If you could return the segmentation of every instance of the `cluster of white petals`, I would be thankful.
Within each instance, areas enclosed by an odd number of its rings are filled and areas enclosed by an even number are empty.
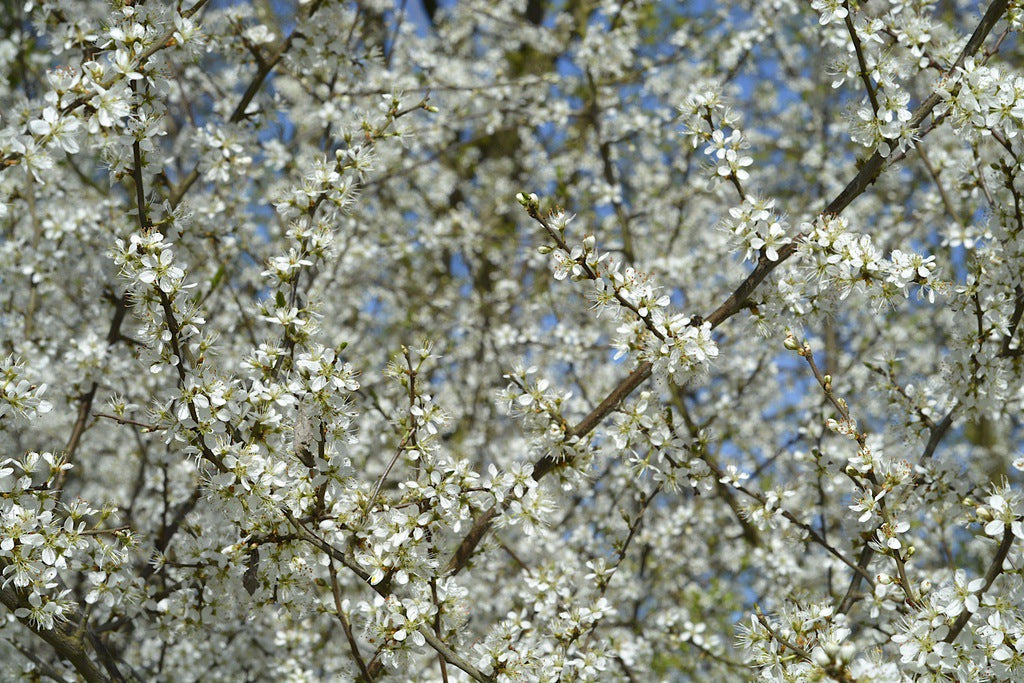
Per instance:
[[[779,0],[772,2],[275,0],[271,2],[34,0],[5,3],[0,25],[0,680],[572,683],[658,681],[1024,681],[1024,45],[1021,1]]]

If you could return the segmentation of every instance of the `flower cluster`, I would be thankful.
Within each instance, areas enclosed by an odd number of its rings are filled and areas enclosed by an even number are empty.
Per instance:
[[[830,69],[834,76],[831,87],[839,88],[846,82],[861,90],[860,105],[850,112],[850,136],[853,141],[878,152],[884,158],[907,150],[915,139],[916,130],[909,125],[913,115],[908,106],[912,96],[904,87],[909,74],[906,64],[913,63],[915,72],[934,65],[932,56],[928,50],[934,46],[934,25],[929,18],[913,12],[907,12],[904,21],[894,28],[887,26],[885,21],[849,3],[832,0],[815,0],[811,6],[819,12],[819,22],[830,41],[846,44],[846,52]],[[908,59],[900,59],[903,55],[905,50]]]
[[[856,647],[848,641],[851,631],[843,614],[836,614],[833,606],[821,602],[804,606],[789,608],[772,617],[758,613],[741,626],[739,638],[745,647],[753,653],[755,665],[765,678],[795,677],[799,679],[848,680],[851,676],[851,663],[856,655]]]
[[[137,291],[143,291],[153,285],[165,295],[172,297],[190,286],[184,284],[185,272],[181,267],[174,264],[173,243],[165,240],[165,236],[156,229],[144,232],[132,234],[127,243],[122,239],[115,240],[116,247],[113,254],[115,263],[121,267],[121,275],[130,286]]]
[[[708,144],[713,138],[714,131],[726,128],[735,128],[739,120],[739,114],[728,106],[719,85],[711,83],[702,83],[693,87],[692,93],[677,109],[684,118],[684,136],[689,138],[689,143],[695,150],[702,144]]]
[[[797,249],[803,266],[820,293],[828,293],[842,301],[857,289],[869,293],[876,306],[893,305],[898,295],[908,298],[910,284],[918,285],[918,295],[927,297],[930,302],[934,301],[935,290],[944,286],[936,276],[935,256],[925,256],[896,249],[885,259],[870,235],[849,232],[848,220],[841,216],[820,215],[814,223],[802,225],[802,238]]]
[[[194,365],[200,363],[213,342],[212,338],[203,336],[202,331],[205,321],[197,302],[183,299],[183,293],[196,287],[196,283],[186,284],[186,270],[176,264],[171,242],[165,241],[164,235],[154,228],[130,236],[128,243],[117,239],[112,254],[115,263],[120,266],[120,274],[137,315],[143,321],[139,333],[146,344],[148,353],[155,360],[150,366],[150,372],[159,373],[165,366],[176,367],[183,363]]]
[[[910,94],[893,86],[880,92],[877,109],[867,106],[862,106],[857,110],[851,133],[852,139],[862,145],[876,150],[883,158],[888,157],[894,152],[904,152],[913,142],[915,131],[908,125],[912,118],[912,113],[909,108]]]
[[[973,58],[968,58],[958,70],[956,75],[943,82],[936,91],[942,99],[942,103],[937,109],[937,113],[947,112],[958,132],[970,139],[980,135],[986,137],[1002,132],[1009,138],[1015,137],[1024,126],[1024,76],[1000,73],[998,68],[985,65]]]
[[[573,434],[563,412],[563,406],[572,398],[572,393],[567,391],[557,391],[548,379],[542,377],[533,379],[539,370],[534,366],[524,367],[519,366],[503,377],[509,382],[498,397],[510,414],[522,417],[531,431],[536,435],[535,450],[542,453],[550,451],[560,460],[569,460],[585,454],[580,438]]]
[[[383,2],[265,2],[33,0],[0,17],[0,601],[0,680],[323,680],[627,681],[748,679],[817,681],[1024,680],[1022,429],[1024,406],[1024,189],[1021,174],[1024,78],[1019,72],[1021,3],[847,2],[689,3],[425,2],[404,13]],[[509,199],[527,181],[579,214],[543,210],[535,194]]]
[[[0,361],[0,420],[11,414],[31,419],[39,415],[49,412],[52,408],[52,403],[42,397],[47,388],[45,383],[35,384],[25,377],[25,363],[11,354]]]
[[[551,255],[552,270],[556,279],[590,280],[593,286],[589,295],[598,316],[607,309],[621,322],[612,345],[617,351],[617,358],[633,352],[639,360],[653,363],[656,376],[681,384],[702,377],[718,354],[717,346],[711,335],[711,323],[669,311],[670,297],[662,292],[649,275],[630,267],[622,269],[620,261],[599,250],[594,235],[585,235],[580,244],[569,247],[565,238],[566,227],[573,217],[558,209],[541,219],[538,211],[539,203],[536,195],[520,193],[516,198],[545,228],[555,242],[555,246],[543,245],[540,251]]]
[[[699,456],[699,448],[688,447],[672,426],[666,423],[663,415],[656,412],[657,405],[651,392],[643,390],[637,399],[621,407],[617,414],[608,449],[610,457],[620,457],[625,452],[632,472],[638,477],[649,477],[673,492],[685,484],[694,489],[710,490],[712,484],[711,469]]]
[[[753,164],[753,158],[745,153],[750,146],[748,139],[738,127],[739,117],[723,102],[720,91],[709,84],[696,95],[692,95],[678,108],[684,124],[684,134],[694,148],[705,145],[704,154],[711,158],[714,180],[731,179],[737,184],[750,176],[746,168]]]
[[[763,251],[766,258],[773,262],[779,259],[778,249],[792,241],[787,235],[788,223],[774,211],[776,201],[771,198],[753,197],[747,196],[740,206],[730,208],[728,217],[721,222],[720,227],[730,234],[737,248],[744,250],[744,260],[756,260],[757,255]]]
[[[0,463],[0,577],[0,586],[5,589],[12,586],[19,590],[20,606],[13,610],[14,615],[39,629],[50,630],[74,614],[76,605],[60,573],[89,567],[93,572],[116,576],[126,558],[119,548],[112,546],[108,553],[99,537],[88,534],[97,528],[86,521],[89,517],[104,519],[113,511],[101,512],[79,502],[67,505],[57,501],[57,484],[72,466],[50,452],[30,452],[20,459],[6,459]],[[122,597],[114,587],[123,577],[112,578],[111,590]]]

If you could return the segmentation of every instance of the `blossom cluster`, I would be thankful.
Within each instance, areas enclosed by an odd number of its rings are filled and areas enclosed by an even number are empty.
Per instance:
[[[544,245],[540,252],[550,254],[552,271],[555,279],[560,280],[569,276],[576,281],[588,280],[593,284],[589,296],[598,315],[607,310],[621,323],[612,345],[617,351],[617,358],[631,353],[641,361],[652,363],[656,376],[679,383],[701,378],[719,352],[711,334],[711,323],[669,311],[670,298],[652,280],[651,276],[632,267],[622,268],[620,261],[599,250],[594,235],[585,235],[579,244],[569,247],[565,239],[566,227],[574,217],[558,209],[540,220],[555,242],[555,246]],[[517,199],[527,210],[535,213],[539,204],[536,195],[519,193]]]
[[[788,224],[775,210],[775,200],[771,198],[753,197],[747,196],[739,207],[730,208],[729,217],[723,220],[720,227],[731,235],[738,249],[744,249],[744,260],[756,260],[756,256],[762,251],[767,259],[773,262],[779,260],[779,249],[793,240],[787,236]]]
[[[13,610],[14,616],[31,624],[35,629],[52,630],[75,614],[77,606],[69,589],[63,586],[59,576],[61,572],[89,570],[91,588],[84,601],[93,604],[112,587],[106,579],[110,571],[114,585],[122,579],[120,571],[127,558],[124,548],[130,541],[130,535],[124,534],[107,544],[101,537],[88,534],[98,519],[100,523],[114,511],[93,509],[80,501],[66,504],[57,497],[58,484],[72,466],[50,452],[30,452],[20,459],[5,459],[0,465],[0,589],[16,588],[24,594],[24,605]]]
[[[33,0],[0,15],[0,505],[0,680],[560,681],[731,680],[1022,680],[1024,344],[1021,3],[842,2],[696,3],[421,2],[156,2]],[[526,185],[574,211],[548,210]]]
[[[694,148],[705,145],[703,152],[709,157],[714,180],[732,179],[735,184],[750,177],[746,168],[753,164],[753,159],[745,152],[750,146],[750,142],[739,127],[739,116],[726,104],[719,88],[708,83],[678,107],[684,126],[684,136]]]
[[[801,264],[811,282],[815,282],[818,292],[826,293],[843,301],[854,291],[867,291],[876,306],[893,305],[898,296],[909,297],[910,285],[917,285],[918,296],[934,302],[935,291],[944,287],[936,275],[935,255],[925,256],[893,248],[887,259],[876,246],[871,236],[850,231],[848,220],[842,216],[820,215],[813,223],[803,223],[798,249]]]
[[[26,368],[24,362],[10,354],[0,362],[0,379],[3,383],[0,387],[0,420],[9,415],[15,415],[31,419],[39,415],[47,413],[52,409],[52,403],[43,397],[47,387],[45,383],[36,384],[24,376]]]
[[[943,82],[936,91],[942,99],[939,111],[950,115],[951,121],[959,133],[970,138],[977,136],[1005,135],[1007,139],[1014,139],[1024,127],[1024,80],[1021,76],[1001,74],[998,68],[986,65],[973,58],[968,58],[954,76]]]

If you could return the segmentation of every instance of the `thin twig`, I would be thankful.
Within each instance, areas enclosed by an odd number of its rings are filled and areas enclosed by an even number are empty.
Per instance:
[[[876,116],[879,110],[879,105],[875,91],[870,79],[868,67],[864,56],[862,44],[853,22],[852,17],[852,13],[848,1],[844,0],[843,5],[847,12],[845,19],[845,24],[850,35],[853,44],[859,67],[859,74],[864,84],[873,112]]]
[[[114,421],[120,424],[127,425],[137,426],[148,431],[157,431],[161,429],[159,426],[131,419],[116,415],[104,413],[93,413],[94,417],[109,419]]]
[[[328,566],[331,583],[332,594],[335,606],[335,612],[345,634],[351,653],[359,668],[365,683],[372,683],[373,679],[359,650],[358,644],[355,639],[349,622],[344,613],[337,575],[333,559],[328,558]]]

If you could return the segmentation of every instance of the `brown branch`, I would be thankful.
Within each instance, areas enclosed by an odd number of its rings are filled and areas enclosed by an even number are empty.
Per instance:
[[[605,182],[613,189],[620,185],[611,156],[611,142],[603,139],[598,87],[589,67],[585,73],[590,96],[590,103],[586,110],[593,129],[602,165],[602,171]],[[617,197],[613,191],[612,203],[620,226],[622,241],[623,255],[627,261],[635,261],[635,254],[631,234],[630,218],[623,205],[621,198]],[[620,193],[623,188],[619,187]]]
[[[159,553],[163,553],[168,547],[173,537],[184,522],[187,515],[192,511],[202,495],[202,489],[197,486],[193,490],[189,497],[177,505],[175,508],[173,517],[170,523],[163,526],[160,531],[155,543],[155,548]],[[144,573],[147,576],[153,573],[152,569],[153,565],[148,565]]]
[[[760,547],[763,542],[757,529],[746,517],[732,490],[718,476],[715,480],[716,493],[723,499],[732,512],[742,531],[743,536],[747,543],[755,547]],[[679,410],[691,440],[697,440],[702,427],[696,424],[690,415],[679,387],[672,386],[671,391],[675,407]],[[712,455],[702,448],[701,457],[713,470],[720,471]],[[761,369],[763,364],[759,363],[758,367],[737,392],[741,394]],[[678,431],[671,423],[670,428],[674,434]],[[670,457],[669,461],[676,467],[675,463]],[[665,421],[670,422],[670,414]]]
[[[354,637],[351,626],[344,614],[337,574],[333,560],[329,560],[329,570],[332,593],[336,614],[344,632],[351,652],[361,673],[361,679],[358,683],[372,683],[373,679],[361,654],[357,643]]]
[[[116,415],[104,413],[95,413],[94,416],[100,418],[110,419],[119,424],[136,426],[148,431],[158,431],[160,427],[152,424],[146,423]]]
[[[442,605],[438,598],[436,577],[432,577],[430,581],[432,600],[436,608],[434,616],[434,632],[440,639],[441,635],[442,613]],[[448,683],[449,679],[448,677],[446,659],[438,652],[438,660],[439,668],[442,678],[442,683]]]
[[[874,551],[868,543],[865,543],[858,559],[857,566],[846,593],[837,610],[838,614],[845,614],[850,610],[857,599],[856,593],[859,589],[862,576],[868,575],[867,568],[871,561],[874,555]]]
[[[850,35],[855,51],[860,71],[860,75],[865,86],[872,109],[873,113],[877,115],[879,109],[879,105],[876,94],[869,77],[869,73],[863,51],[863,47],[852,20],[852,13],[848,2],[844,1],[843,5],[847,12],[845,19],[845,24]]]
[[[965,223],[960,217],[959,213],[954,206],[950,197],[944,186],[940,181],[939,172],[931,163],[927,153],[923,145],[920,141],[915,141],[914,145],[926,170],[931,177],[936,187],[943,205],[948,215],[962,225]]]
[[[268,59],[261,62],[251,82],[229,118],[229,122],[236,123],[244,118],[247,107],[261,88],[264,81],[273,69],[280,61],[291,46],[294,39],[299,32],[296,28],[289,34],[273,52]]]

